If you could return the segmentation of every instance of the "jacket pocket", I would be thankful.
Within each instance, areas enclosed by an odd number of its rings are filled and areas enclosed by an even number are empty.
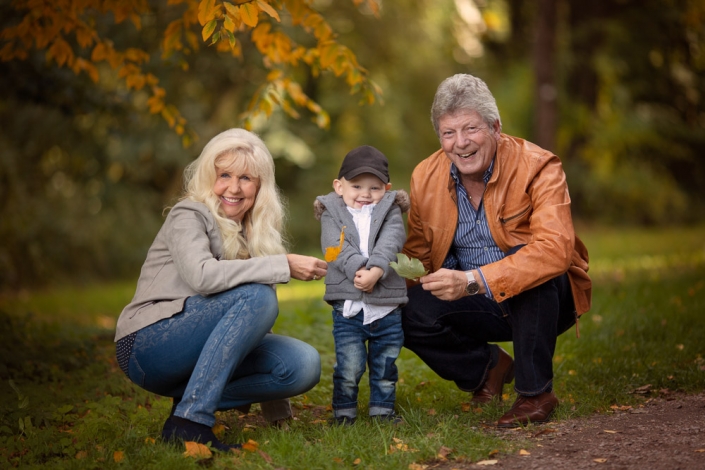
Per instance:
[[[132,319],[143,311],[144,309],[152,307],[156,302],[155,301],[151,301],[142,305],[135,310],[129,317],[129,319]]]
[[[532,207],[530,201],[526,206],[517,210],[507,211],[505,206],[502,211],[503,215],[499,219],[502,225],[516,225],[526,220],[530,217]]]

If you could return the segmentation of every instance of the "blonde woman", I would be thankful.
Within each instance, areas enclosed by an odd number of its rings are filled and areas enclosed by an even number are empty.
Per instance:
[[[320,357],[313,347],[299,340],[269,333],[278,315],[278,303],[273,285],[295,279],[310,281],[326,276],[327,264],[317,258],[287,253],[281,234],[284,212],[274,177],[274,164],[270,153],[258,136],[243,129],[230,129],[214,137],[185,172],[185,195],[173,206],[147,254],[132,302],[125,307],[118,320],[115,339],[119,366],[133,382],[150,392],[174,398],[174,405],[162,431],[162,439],[207,442],[217,450],[226,451],[240,446],[221,443],[212,432],[216,411],[243,407],[253,402],[283,399],[306,392],[319,382],[320,376]]]

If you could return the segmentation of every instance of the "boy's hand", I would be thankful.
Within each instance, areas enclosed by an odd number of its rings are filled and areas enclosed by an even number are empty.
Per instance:
[[[368,270],[368,269],[363,268],[357,271],[355,277],[354,282],[354,286],[358,289],[364,292],[371,292],[373,289],[376,283],[382,276],[385,272],[380,268],[375,266]]]

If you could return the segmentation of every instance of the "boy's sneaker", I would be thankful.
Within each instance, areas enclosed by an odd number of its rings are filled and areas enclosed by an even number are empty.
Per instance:
[[[403,423],[403,419],[399,416],[392,412],[387,414],[377,415],[372,416],[373,419],[380,422],[384,422],[389,423],[393,425],[398,425]]]
[[[356,421],[356,417],[340,416],[338,417],[334,417],[329,420],[329,421],[331,425],[344,426],[352,426]]]

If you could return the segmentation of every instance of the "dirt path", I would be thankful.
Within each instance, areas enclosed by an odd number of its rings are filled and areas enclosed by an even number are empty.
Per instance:
[[[432,465],[428,468],[468,469],[472,468],[519,469],[581,470],[586,469],[689,469],[705,469],[705,392],[697,395],[672,395],[665,398],[655,398],[648,400],[641,407],[618,409],[612,415],[597,415],[587,418],[569,420],[519,431],[493,431],[506,437],[527,438],[535,445],[528,450],[529,455],[514,455],[493,457],[497,462],[490,460],[465,466],[451,465],[447,467]]]
[[[616,408],[613,413],[548,423],[517,430],[501,430],[490,427],[488,431],[502,438],[530,444],[525,446],[527,454],[500,455],[491,457],[484,461],[472,463],[452,459],[452,450],[448,459],[421,463],[410,468],[428,470],[464,470],[475,469],[536,470],[705,470],[705,392],[696,395],[670,394],[648,399],[641,406]],[[241,417],[246,421],[250,419],[262,419],[258,413]],[[318,410],[322,416],[328,413],[324,406]]]

